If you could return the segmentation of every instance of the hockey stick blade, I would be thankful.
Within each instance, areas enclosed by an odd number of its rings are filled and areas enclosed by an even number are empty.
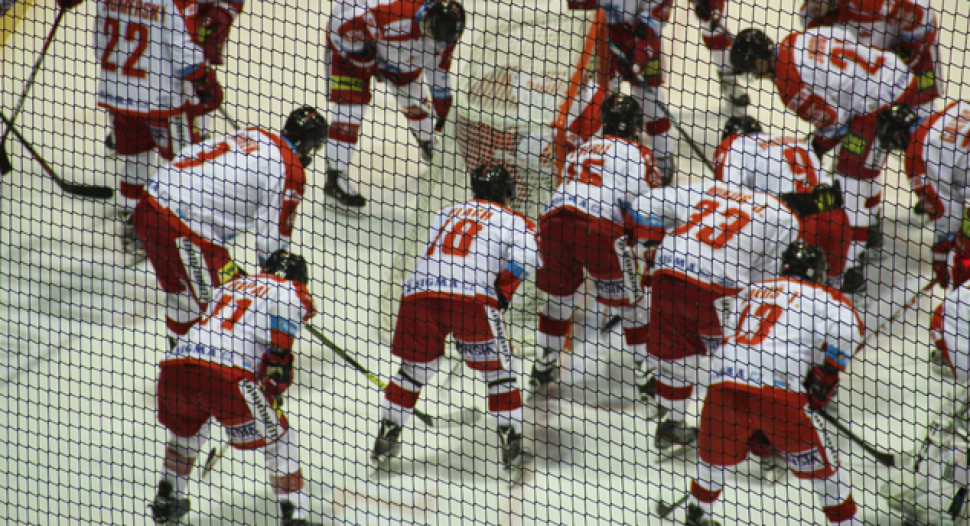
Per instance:
[[[834,426],[851,440],[861,447],[868,453],[878,462],[888,467],[895,467],[897,463],[895,454],[878,450],[858,436],[836,418],[823,410],[814,411]]]
[[[657,502],[656,511],[659,517],[663,519],[667,518],[673,511],[683,505],[688,499],[691,493],[687,493],[672,504],[668,504],[661,499]]]
[[[13,170],[13,166],[6,151],[5,144],[0,143],[0,175],[5,175],[9,173]]]

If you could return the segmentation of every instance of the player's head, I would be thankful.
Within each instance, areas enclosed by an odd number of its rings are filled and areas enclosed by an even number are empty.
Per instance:
[[[309,281],[309,274],[307,262],[302,256],[290,253],[284,249],[280,249],[271,254],[263,265],[263,269],[265,273],[272,274],[288,280],[300,282],[307,285]]]
[[[457,44],[461,37],[465,26],[466,17],[464,7],[457,0],[426,0],[416,15],[421,31],[424,36],[432,38],[436,42],[444,42],[448,44]]]
[[[775,44],[761,29],[750,28],[742,31],[737,35],[731,47],[730,54],[730,61],[733,69],[736,74],[750,73],[760,77],[769,77],[774,75]]]
[[[476,168],[471,175],[471,187],[474,198],[486,200],[505,205],[509,204],[514,199],[516,182],[508,169],[502,164],[485,163]]]
[[[880,148],[887,150],[905,150],[908,146],[910,139],[910,130],[919,120],[918,114],[910,106],[902,104],[894,104],[876,116],[876,134]]]
[[[788,246],[782,255],[782,268],[781,275],[786,276],[793,276],[817,283],[822,283],[826,278],[828,267],[826,256],[823,249],[814,245],[807,245],[801,240],[797,240]]]
[[[761,133],[763,129],[759,121],[753,117],[747,116],[738,117],[733,115],[726,122],[722,135],[722,140],[732,135],[739,135]]]
[[[304,106],[291,113],[287,119],[281,135],[289,141],[295,148],[302,164],[305,168],[311,163],[313,154],[327,142],[328,126],[326,119],[314,108],[310,106]]]
[[[601,118],[604,134],[630,139],[634,139],[643,125],[643,114],[641,106],[633,97],[616,92],[605,99],[601,109]]]

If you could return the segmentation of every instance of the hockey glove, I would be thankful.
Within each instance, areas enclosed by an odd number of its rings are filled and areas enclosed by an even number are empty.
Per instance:
[[[192,83],[200,103],[192,108],[191,113],[194,115],[202,115],[218,109],[221,105],[224,99],[224,92],[216,77],[216,73],[213,69],[206,67],[199,67],[195,72],[187,77]]]
[[[223,48],[229,34],[235,15],[229,10],[221,6],[214,5],[207,8],[201,21],[198,33],[198,40],[203,49],[206,60],[215,65],[220,65],[224,63],[223,56]]]
[[[282,354],[275,352],[275,347],[264,352],[260,362],[258,378],[263,391],[267,396],[278,397],[286,391],[289,386],[293,383],[294,379],[293,367],[294,359],[293,353],[288,351]]]
[[[933,259],[932,265],[936,281],[943,289],[948,289],[950,284],[950,274],[948,266],[948,256],[954,245],[953,235],[938,240],[932,247]]]
[[[724,0],[695,0],[694,5],[696,14],[699,19],[705,22],[719,22],[721,18],[724,8]]]
[[[444,128],[448,115],[452,106],[453,98],[449,92],[448,97],[433,98],[433,105],[436,116],[434,131],[438,132],[442,132]]]
[[[808,401],[810,408],[814,411],[821,411],[829,404],[837,389],[839,382],[839,372],[836,367],[828,363],[818,366],[813,366],[803,384],[808,396]]]
[[[508,268],[500,274],[496,280],[495,285],[496,294],[498,298],[498,308],[503,311],[507,309],[517,289],[521,282]]]
[[[793,192],[781,194],[782,201],[794,211],[798,216],[803,217],[839,209],[843,206],[843,199],[840,186],[836,180],[836,185],[830,185],[823,183],[818,184],[814,186],[811,193]]]
[[[57,0],[57,4],[61,9],[66,11],[72,9],[77,6],[84,2],[81,0]]]

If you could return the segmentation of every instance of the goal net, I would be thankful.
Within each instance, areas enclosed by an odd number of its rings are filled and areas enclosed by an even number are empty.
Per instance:
[[[406,235],[397,245],[391,267],[385,272],[377,315],[382,337],[388,342],[394,329],[402,282],[409,273],[419,252],[428,241],[430,223],[436,211],[447,205],[468,200],[468,171],[486,162],[504,163],[517,181],[517,196],[511,207],[535,221],[558,183],[557,174],[566,150],[566,126],[579,112],[579,99],[591,82],[605,83],[600,57],[606,43],[601,13],[596,11],[567,11],[559,13],[525,13],[489,27],[489,31],[475,39],[471,48],[463,51],[468,62],[458,76],[453,110],[430,170],[422,174]],[[520,353],[529,353],[534,346],[538,312],[543,300],[531,277],[518,293],[506,318],[510,334]]]

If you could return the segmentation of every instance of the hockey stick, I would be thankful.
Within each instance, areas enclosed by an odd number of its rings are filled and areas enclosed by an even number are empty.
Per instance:
[[[644,84],[637,75],[632,73],[631,65],[625,55],[614,42],[609,41],[609,48],[617,58],[621,65],[628,70],[631,81],[635,83],[654,98],[654,101],[664,114],[678,131],[683,139],[687,142],[696,155],[700,158],[706,167],[713,173],[715,171],[713,166],[703,153],[703,151],[691,137],[682,127],[669,110],[666,104],[660,101],[659,96],[654,89]]]
[[[450,427],[471,424],[478,420],[483,414],[476,408],[465,408],[456,413],[446,416],[436,418],[414,408],[414,415],[429,427],[445,428]],[[364,367],[345,351],[332,342],[321,332],[313,326],[307,325],[307,330],[316,337],[326,346],[341,357],[375,384],[382,390],[386,390],[386,385],[379,378]]]
[[[672,504],[668,504],[662,499],[659,500],[656,507],[656,511],[659,517],[663,519],[667,517],[676,509],[685,503],[690,496],[690,491]]]
[[[203,466],[203,471],[201,475],[201,479],[204,480],[221,458],[223,458],[230,445],[228,438],[223,444],[221,448],[213,447],[210,451]],[[279,412],[283,402],[282,395],[279,395],[274,398],[272,406],[273,410]]]
[[[852,431],[833,416],[823,410],[814,411],[838,429],[841,432],[871,455],[880,463],[888,467],[895,467],[897,463],[895,454],[880,451],[852,432]]]
[[[223,116],[233,129],[237,131],[241,129],[238,123],[228,112],[221,104],[218,109],[221,115]]]
[[[81,197],[100,199],[111,199],[114,195],[114,190],[108,187],[71,183],[66,181],[59,177],[53,169],[33,147],[20,133],[14,126],[13,122],[0,112],[0,118],[8,127],[8,132],[11,132],[41,165],[47,173],[62,190],[69,194]]]
[[[13,128],[13,124],[17,119],[22,110],[28,94],[34,83],[37,75],[44,60],[54,39],[55,34],[67,10],[61,9],[58,14],[41,50],[40,54],[34,65],[24,90],[14,111],[13,117],[7,124],[7,129],[0,140],[0,174],[4,175],[12,171],[13,167],[10,161],[5,147],[6,141]]]
[[[909,299],[906,304],[897,309],[891,316],[878,326],[876,330],[868,334],[856,348],[853,355],[858,354],[872,339],[897,320],[903,314],[915,304],[918,298],[922,296],[926,291],[931,290],[936,283],[935,280],[930,282],[926,285]]]

